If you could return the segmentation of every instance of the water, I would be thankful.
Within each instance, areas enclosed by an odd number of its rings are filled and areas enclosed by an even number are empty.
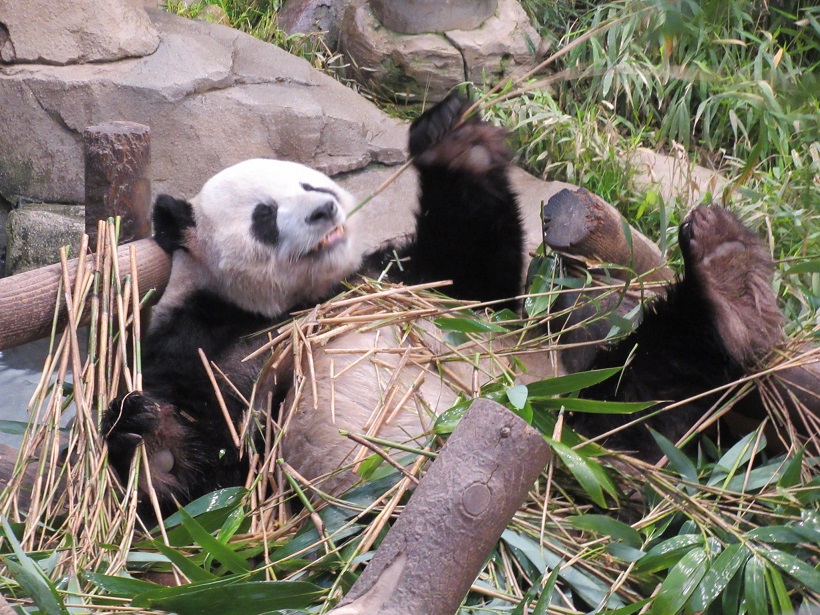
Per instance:
[[[0,421],[17,421],[28,422],[27,406],[39,380],[42,369],[48,350],[49,340],[43,339],[22,346],[0,351]],[[5,444],[16,448],[20,446],[22,439],[21,435],[2,432],[4,428],[0,423],[0,444]]]
[[[49,339],[43,339],[17,347],[0,351],[0,443],[17,448],[22,444],[22,433],[17,433],[24,429],[26,425],[3,425],[1,421],[11,421],[27,423],[29,419],[27,407],[38,384],[49,348]],[[87,328],[79,331],[80,353],[81,358],[86,357],[87,339]],[[65,424],[73,415],[73,406],[69,406],[63,417]],[[66,382],[70,383],[72,379],[70,367],[66,377]]]

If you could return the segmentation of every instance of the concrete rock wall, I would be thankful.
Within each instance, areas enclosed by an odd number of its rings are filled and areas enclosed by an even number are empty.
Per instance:
[[[158,49],[147,57],[105,63],[57,66],[39,64],[0,66],[0,125],[9,128],[0,132],[0,194],[13,203],[19,195],[54,202],[83,202],[82,132],[87,126],[115,120],[136,121],[151,126],[153,191],[192,197],[207,177],[224,167],[249,157],[262,156],[285,158],[309,164],[331,175],[363,168],[372,163],[395,164],[404,160],[405,127],[344,86],[311,68],[307,62],[231,28],[176,17],[157,10],[149,10],[150,20],[162,39]]]

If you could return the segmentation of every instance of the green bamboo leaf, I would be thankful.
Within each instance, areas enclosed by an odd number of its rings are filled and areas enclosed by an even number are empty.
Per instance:
[[[488,321],[483,319],[473,318],[439,317],[433,320],[436,327],[443,331],[453,331],[463,333],[503,333],[507,331],[505,327]]]
[[[669,460],[671,466],[686,480],[694,484],[699,484],[698,473],[692,461],[669,440],[661,434],[650,428],[649,431],[663,452]],[[690,492],[694,490],[694,487],[689,487]]]
[[[527,401],[528,395],[528,390],[527,386],[523,384],[521,384],[511,387],[506,390],[506,395],[513,407],[519,410],[523,409]]]
[[[621,540],[628,545],[637,548],[641,546],[642,540],[639,532],[628,525],[611,517],[604,515],[586,514],[588,515],[572,516],[568,518],[573,527],[582,530],[590,531],[602,536],[609,536]]]
[[[744,466],[750,460],[755,447],[754,444],[758,437],[759,428],[744,437],[728,450],[715,465],[712,475],[706,485],[712,486],[722,482],[726,483],[728,479],[734,476],[738,469]],[[765,445],[765,438],[761,438],[760,446],[761,450]]]
[[[749,615],[768,615],[766,592],[766,584],[765,573],[766,565],[764,561],[753,555],[747,562],[744,571],[744,592],[745,602]]]
[[[158,584],[138,579],[126,577],[105,575],[89,571],[82,571],[82,577],[104,591],[109,595],[119,597],[128,598],[132,598],[137,595],[161,587]]]
[[[586,457],[580,453],[550,438],[545,438],[559,456],[566,467],[573,475],[591,499],[601,507],[607,506],[602,491],[609,493],[617,501],[617,489],[602,467],[594,460]]]
[[[686,614],[700,613],[706,610],[716,598],[718,598],[751,555],[748,549],[739,543],[729,545],[723,550],[706,573],[694,592],[686,607]]]
[[[804,450],[800,449],[794,457],[788,461],[782,471],[781,477],[778,481],[778,486],[784,489],[796,486],[802,482],[802,478],[801,474],[804,455]]]
[[[242,508],[237,508],[231,512],[217,535],[217,540],[224,544],[226,544],[239,530],[246,517],[245,512]]]
[[[198,583],[155,590],[138,595],[132,601],[131,606],[138,608],[155,608],[174,612],[180,615],[199,615],[203,613],[218,613],[222,615],[256,615],[280,609],[297,609],[306,607],[320,598],[325,594],[325,590],[311,583],[301,582],[265,582],[261,581],[237,582],[232,579],[202,583]]]
[[[620,402],[602,401],[574,398],[544,398],[536,397],[532,392],[532,385],[530,385],[530,401],[542,409],[551,409],[558,410],[562,408],[571,411],[598,414],[632,414],[646,409],[653,406],[656,402]]]
[[[622,601],[616,596],[609,596],[607,600],[608,587],[593,575],[589,574],[582,568],[575,566],[563,568],[564,560],[550,549],[529,537],[507,529],[502,534],[502,540],[510,546],[521,551],[528,560],[539,570],[559,570],[558,575],[574,591],[586,602],[590,604],[597,604],[606,598],[608,606],[615,607],[622,606]]]
[[[820,259],[816,259],[793,265],[784,271],[783,275],[793,275],[807,273],[816,273],[820,272]]]
[[[192,562],[188,556],[166,545],[160,541],[156,540],[151,542],[157,550],[164,555],[191,581],[206,581],[216,579],[216,575],[213,574]]]
[[[630,605],[610,610],[600,611],[601,615],[632,615],[642,610],[653,599],[649,598],[646,598]]]
[[[547,615],[547,610],[550,604],[554,591],[560,568],[556,567],[550,573],[545,583],[538,600],[530,615]]]
[[[16,561],[9,557],[5,557],[5,564],[13,577],[32,599],[40,611],[46,615],[70,615],[67,610],[55,586],[45,575],[40,567],[26,554],[12,530],[5,516],[0,517],[6,541],[11,547],[16,557]]]
[[[558,297],[557,293],[550,292],[556,275],[557,260],[553,257],[546,258],[538,255],[531,262],[527,278],[532,280],[527,296],[524,301],[524,307],[528,316],[533,317],[545,313]]]
[[[611,368],[609,369],[593,370],[566,375],[531,383],[528,386],[530,397],[545,398],[577,392],[608,379],[621,371],[621,368]]]
[[[779,615],[793,615],[793,608],[782,575],[777,569],[770,565],[766,565],[765,573],[766,583],[768,594],[772,600],[773,612]]]
[[[246,561],[225,545],[221,543],[213,536],[209,533],[192,517],[183,509],[177,512],[181,513],[182,524],[192,537],[203,549],[233,572],[239,574],[248,573],[250,569]]]
[[[679,561],[683,556],[695,547],[699,547],[703,545],[703,537],[699,534],[683,534],[673,537],[662,542],[651,549],[637,564],[636,568],[642,572],[648,573],[655,572],[669,568]]]
[[[681,610],[689,597],[694,591],[706,573],[709,567],[709,560],[707,552],[704,548],[694,548],[687,553],[671,570],[663,582],[650,611],[650,615],[675,615]]]
[[[813,544],[820,544],[820,532],[808,527],[798,526],[767,526],[753,529],[746,533],[746,537],[755,540],[766,543],[783,544],[798,544],[802,542],[807,542]]]
[[[25,421],[0,420],[0,432],[7,434],[23,436],[29,428],[29,423]]]
[[[815,593],[820,593],[820,571],[791,555],[780,550],[772,549],[773,550],[763,551],[762,555],[781,570],[801,583]]]
[[[248,491],[242,487],[231,487],[212,492],[200,497],[185,506],[184,510],[192,517],[196,518],[207,530],[208,526],[199,519],[203,515],[217,511],[230,510],[234,509],[240,505]],[[182,523],[182,516],[179,511],[168,517],[164,522],[166,528],[170,529]],[[220,525],[224,520],[219,520]]]

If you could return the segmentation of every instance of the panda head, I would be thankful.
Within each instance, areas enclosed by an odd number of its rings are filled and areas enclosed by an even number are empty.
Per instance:
[[[355,203],[353,197],[324,174],[297,163],[267,159],[251,159],[225,169],[208,180],[198,195],[189,202],[163,195],[158,198],[154,210],[155,238],[161,247],[173,254],[172,276],[163,303],[179,303],[192,290],[206,288],[248,311],[275,318],[298,304],[322,299],[342,280],[360,267],[362,251],[347,215]]]

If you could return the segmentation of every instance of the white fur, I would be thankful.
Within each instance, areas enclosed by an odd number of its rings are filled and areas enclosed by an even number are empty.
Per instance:
[[[358,269],[361,262],[361,248],[346,213],[356,204],[354,198],[324,174],[297,163],[265,159],[252,159],[227,168],[207,181],[192,203],[196,225],[196,242],[189,246],[192,256],[210,275],[210,288],[244,309],[272,317],[280,315],[296,304],[320,300],[340,281]],[[257,240],[250,231],[254,209],[260,203],[276,203],[279,241],[273,246]],[[317,224],[306,224],[306,216],[317,207],[331,199],[336,205],[334,218]],[[330,249],[310,253],[328,232],[340,224],[345,227],[345,238]],[[305,184],[331,192],[317,192],[304,189]]]

